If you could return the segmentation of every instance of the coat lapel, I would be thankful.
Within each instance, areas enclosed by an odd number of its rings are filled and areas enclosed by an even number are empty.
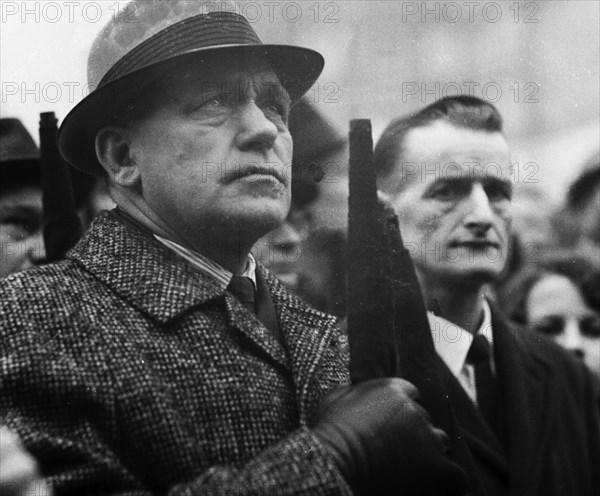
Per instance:
[[[536,354],[534,347],[526,347],[527,340],[536,339],[526,331],[515,334],[508,323],[493,309],[492,322],[496,366],[502,393],[502,401],[506,404],[504,409],[506,431],[508,436],[511,495],[523,495],[536,494],[540,482],[542,462],[541,454],[545,443],[550,438],[550,432],[552,413],[550,406],[552,402],[551,394],[551,368],[544,358]]]
[[[294,378],[300,413],[301,422],[305,425],[309,418],[309,414],[313,406],[311,402],[317,400],[309,395],[311,381],[327,347],[334,338],[337,324],[335,317],[320,312],[310,307],[282,287],[281,283],[265,271],[263,272],[271,290],[271,294],[278,318],[283,340],[285,342]]]
[[[498,470],[506,472],[508,468],[501,444],[496,436],[487,424],[478,410],[450,370],[442,360],[440,360],[442,378],[446,386],[447,391],[458,422],[464,434],[470,448],[476,458],[486,460]]]
[[[189,263],[158,242],[151,234],[124,223],[109,212],[105,212],[98,216],[75,248],[67,254],[67,258],[82,266],[86,271],[140,311],[161,323],[166,323],[192,307],[223,297],[225,292],[216,282],[190,267]]]
[[[242,333],[267,357],[271,360],[288,376],[291,370],[286,350],[283,346],[274,330],[278,323],[276,314],[273,307],[273,312],[264,312],[267,316],[275,322],[262,322],[231,295],[227,292],[226,301],[226,310],[228,325],[237,329]],[[265,291],[269,294],[269,286],[257,268],[257,283],[259,291]],[[270,294],[263,295],[270,299]],[[264,302],[267,305],[271,302]]]

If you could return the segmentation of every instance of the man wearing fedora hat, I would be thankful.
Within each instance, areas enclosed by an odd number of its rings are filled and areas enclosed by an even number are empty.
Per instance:
[[[12,273],[35,267],[45,256],[42,228],[42,194],[39,151],[33,139],[20,120],[13,118],[0,119],[0,279]]]
[[[298,47],[262,44],[245,18],[231,11],[214,10],[214,2],[140,1],[132,4],[136,22],[113,20],[100,35],[90,54],[90,81],[100,83],[64,120],[59,137],[60,151],[73,166],[93,174],[106,174],[117,209],[99,216],[67,259],[0,284],[0,327],[2,334],[2,380],[0,384],[0,420],[19,434],[57,494],[385,494],[464,494],[465,482],[463,471],[445,457],[445,434],[432,426],[416,400],[416,388],[401,379],[378,379],[349,387],[347,340],[331,317],[312,309],[290,293],[250,256],[250,248],[260,237],[283,222],[289,210],[292,142],[287,126],[290,107],[314,83],[324,65],[320,54]]]

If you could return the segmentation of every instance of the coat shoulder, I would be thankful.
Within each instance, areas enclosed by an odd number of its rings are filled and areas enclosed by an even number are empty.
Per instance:
[[[1,316],[5,317],[7,313],[27,312],[32,309],[39,311],[39,309],[57,305],[56,300],[66,302],[70,299],[80,299],[82,290],[89,291],[90,287],[94,286],[94,279],[75,263],[69,260],[64,260],[60,262],[43,266],[30,270],[13,274],[4,279],[0,280],[0,300]]]
[[[115,303],[114,298],[109,289],[98,281],[75,262],[67,259],[58,263],[44,266],[12,275],[0,282],[0,336],[7,347],[13,346],[22,350],[50,340],[55,340],[70,330],[76,332],[85,326],[98,315]]]

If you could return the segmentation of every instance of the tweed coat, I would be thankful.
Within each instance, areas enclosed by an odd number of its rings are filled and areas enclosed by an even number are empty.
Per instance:
[[[317,495],[350,494],[350,490],[324,447],[308,427],[321,398],[334,388],[349,382],[347,341],[332,317],[312,309],[287,291],[263,267],[259,268],[269,287],[283,339],[283,345],[230,294],[145,233],[125,224],[108,212],[99,216],[65,261],[11,276],[0,282],[0,319],[1,347],[0,420],[18,433],[27,449],[39,460],[43,472],[58,494],[159,494],[190,495],[311,494]]]
[[[474,470],[469,470],[474,496],[595,496],[600,494],[600,420],[591,376],[582,363],[577,362],[564,350],[527,330],[515,328],[492,306],[492,329],[494,336],[494,351],[498,382],[500,387],[499,412],[502,419],[499,439],[490,428],[454,376],[441,360],[442,374],[456,418],[473,460]]]

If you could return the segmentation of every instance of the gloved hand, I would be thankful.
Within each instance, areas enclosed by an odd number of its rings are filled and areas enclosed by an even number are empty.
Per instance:
[[[340,389],[328,395],[321,403],[316,423],[312,426],[312,430],[330,452],[355,494],[360,495],[390,494],[406,496],[449,495],[463,495],[467,493],[467,479],[463,470],[447,458],[449,439],[445,433],[431,424],[428,413],[417,403],[418,391],[411,383],[398,378],[387,378],[367,381]]]

